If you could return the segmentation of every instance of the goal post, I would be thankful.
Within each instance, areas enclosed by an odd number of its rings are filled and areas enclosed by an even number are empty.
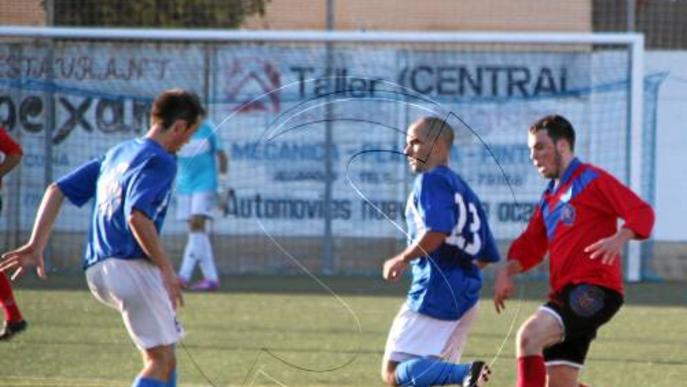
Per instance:
[[[395,252],[402,243],[403,233],[392,223],[403,224],[403,204],[410,177],[401,155],[406,125],[423,114],[444,115],[458,131],[453,165],[485,201],[496,238],[506,243],[518,234],[545,184],[529,164],[525,135],[527,126],[542,114],[558,112],[570,118],[578,133],[580,158],[601,165],[641,195],[649,177],[641,173],[647,156],[643,154],[644,42],[642,34],[582,33],[285,31],[57,28],[0,26],[0,122],[27,144],[29,157],[11,192],[19,209],[13,219],[0,219],[0,232],[27,231],[41,190],[51,173],[54,178],[112,144],[145,131],[150,101],[159,90],[176,86],[190,88],[202,95],[233,160],[230,173],[234,189],[229,197],[230,213],[215,220],[216,245],[228,256],[220,266],[223,272],[299,272],[295,259],[314,271],[346,273],[374,273],[382,259]],[[70,243],[58,243],[64,255],[78,255],[86,211],[69,210],[57,228]],[[628,247],[626,279],[642,280],[641,251],[635,242]],[[184,227],[170,215],[165,227],[167,235],[183,235]],[[271,248],[262,235],[266,231],[283,249]],[[285,259],[283,250],[290,251],[293,257]]]

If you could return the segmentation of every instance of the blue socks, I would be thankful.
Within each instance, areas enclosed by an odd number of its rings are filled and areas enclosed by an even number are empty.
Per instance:
[[[176,369],[174,369],[171,374],[169,379],[166,385],[166,387],[176,387],[177,385],[177,374]]]
[[[134,380],[134,382],[131,387],[167,387],[168,383],[155,379],[139,377]]]
[[[166,382],[156,379],[149,378],[139,377],[135,379],[131,387],[176,387],[177,385],[176,369],[172,371],[172,372],[168,381]]]
[[[398,364],[395,374],[397,383],[401,386],[407,386],[424,387],[437,385],[458,384],[462,384],[463,380],[470,370],[470,364],[457,364],[445,362],[440,359],[431,357],[418,358],[411,359]]]

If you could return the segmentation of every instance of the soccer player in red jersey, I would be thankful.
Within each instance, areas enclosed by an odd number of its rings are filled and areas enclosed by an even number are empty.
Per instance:
[[[516,338],[517,360],[517,387],[578,387],[578,376],[591,343],[600,327],[613,317],[623,303],[623,288],[620,253],[628,240],[649,238],[654,222],[653,209],[628,188],[607,172],[593,165],[583,163],[574,156],[575,132],[570,122],[560,115],[549,115],[538,120],[529,128],[528,143],[531,158],[540,175],[550,180],[526,229],[512,244],[508,253],[508,261],[498,272],[495,283],[494,302],[497,312],[504,309],[506,300],[513,294],[513,277],[539,264],[548,251],[550,270],[550,299],[521,325]],[[618,218],[622,218],[625,222],[618,228]]]
[[[5,316],[3,327],[0,333],[0,341],[8,340],[16,334],[26,329],[27,324],[22,315],[15,301],[10,281],[4,273],[0,273],[0,306],[2,306]],[[0,188],[2,185],[2,178],[19,164],[23,155],[23,151],[20,145],[8,135],[4,128],[0,127],[0,151],[4,156],[0,165]]]

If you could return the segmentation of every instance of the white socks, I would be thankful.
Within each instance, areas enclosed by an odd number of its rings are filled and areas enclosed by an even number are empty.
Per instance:
[[[205,279],[215,282],[219,281],[217,270],[215,265],[213,252],[209,237],[207,233],[196,233],[199,235],[197,244],[198,243],[202,252],[200,263],[201,270]]]
[[[200,265],[201,270],[205,279],[211,281],[218,282],[218,275],[214,260],[214,256],[208,234],[204,232],[191,232],[184,250],[184,254],[179,274],[181,280],[188,282],[192,276],[197,261]]]

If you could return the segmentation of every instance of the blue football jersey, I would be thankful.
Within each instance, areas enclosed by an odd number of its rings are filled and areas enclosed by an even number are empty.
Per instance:
[[[223,149],[220,137],[217,135],[215,127],[211,120],[206,119],[194,134],[189,142],[177,153],[179,168],[177,180],[177,191],[182,194],[188,194],[200,192],[214,192],[217,188],[217,178],[216,153]]]
[[[430,171],[420,174],[416,178],[406,206],[406,219],[408,228],[409,244],[416,242],[426,231],[444,232],[447,236],[442,245],[428,255],[411,261],[412,282],[408,295],[407,302],[411,310],[439,319],[448,320],[457,320],[478,301],[482,283],[481,272],[473,262],[477,259],[489,262],[497,262],[500,258],[494,239],[481,204],[477,196],[463,180],[448,167],[440,166]]]
[[[176,172],[176,158],[154,141],[146,138],[141,138],[122,143],[112,148],[103,156],[85,164],[58,180],[57,184],[61,191],[71,203],[81,206],[95,196],[91,225],[83,265],[84,269],[107,258],[132,259],[145,259],[146,255],[136,241],[129,227],[127,220],[134,209],[142,212],[153,221],[159,233],[163,224],[171,194],[171,188]]]

